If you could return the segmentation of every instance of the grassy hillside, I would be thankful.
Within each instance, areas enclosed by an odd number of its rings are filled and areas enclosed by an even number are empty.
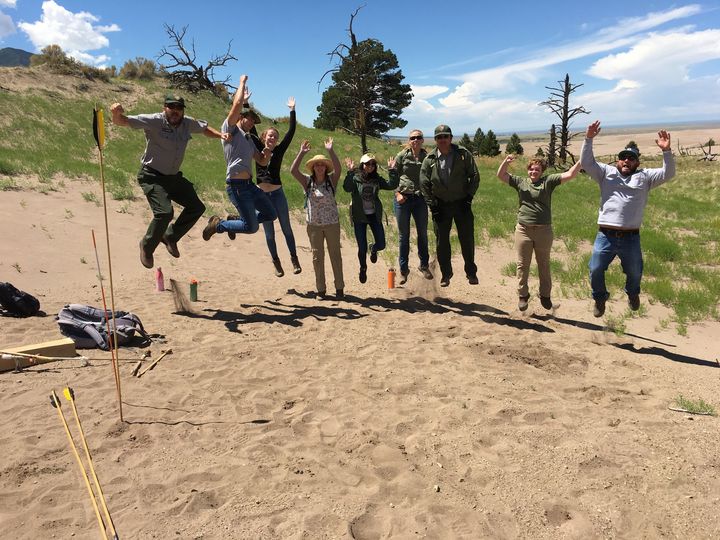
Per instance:
[[[99,179],[98,155],[91,129],[93,104],[101,104],[109,120],[109,105],[116,100],[122,103],[129,114],[159,111],[166,88],[161,80],[145,83],[117,79],[106,84],[24,68],[2,68],[0,94],[0,189],[58,190],[61,178]],[[645,275],[643,290],[651,300],[674,308],[674,321],[682,333],[688,321],[718,316],[720,294],[720,215],[717,210],[720,169],[718,163],[700,162],[691,158],[678,160],[678,178],[651,193],[643,228]],[[591,244],[596,232],[598,188],[587,176],[583,175],[556,191],[553,199],[556,242],[552,263],[557,295],[589,297],[587,270]],[[511,244],[516,215],[517,201],[515,191],[495,179],[499,158],[478,158],[482,184],[473,204],[480,257],[484,256],[483,246],[494,240]],[[107,141],[104,153],[106,180],[113,198],[124,199],[142,196],[134,181],[145,140],[141,131],[107,125]],[[225,165],[219,141],[196,136],[189,146],[182,172],[194,182],[211,212],[222,215],[232,209],[224,192]],[[358,161],[361,153],[358,139],[345,133],[316,130],[300,125],[283,164],[283,182],[293,211],[300,216],[305,196],[288,172],[302,139],[311,140],[311,155],[323,151],[323,140],[332,135],[341,162],[347,155]],[[230,105],[209,93],[187,97],[187,115],[208,120],[212,126],[219,127]],[[392,193],[382,192],[387,221],[388,250],[384,255],[390,264],[397,260],[397,231],[392,213]],[[370,141],[370,146],[381,164],[399,151],[401,145]],[[618,264],[613,264],[607,278],[612,294],[622,294],[624,279]],[[341,191],[338,196],[344,228],[352,238],[348,217],[349,196]],[[283,136],[287,128],[287,119],[265,119],[261,127],[274,123]],[[660,158],[643,158],[644,167],[658,166]],[[506,276],[514,276],[514,264],[503,269]],[[513,173],[523,174],[523,163],[515,164]]]

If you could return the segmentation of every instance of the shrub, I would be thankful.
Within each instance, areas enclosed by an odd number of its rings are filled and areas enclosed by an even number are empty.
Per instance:
[[[126,61],[120,70],[120,76],[127,79],[151,80],[157,73],[157,67],[154,61],[143,57],[136,57],[135,59]]]

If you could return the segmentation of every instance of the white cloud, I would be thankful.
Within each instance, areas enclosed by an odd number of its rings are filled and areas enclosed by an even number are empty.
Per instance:
[[[15,8],[17,3],[16,0],[0,0],[0,7],[6,7]]]
[[[52,0],[43,1],[41,19],[33,23],[22,22],[18,24],[19,28],[25,32],[37,51],[51,44],[57,44],[69,55],[83,62],[98,65],[110,59],[106,55],[95,56],[86,52],[104,48],[109,46],[109,39],[103,34],[120,31],[120,27],[114,24],[105,26],[94,25],[100,20],[91,13],[85,12],[72,13]]]
[[[414,98],[426,100],[448,91],[450,89],[446,86],[438,85],[428,85],[424,86],[418,85],[411,85],[411,89],[413,93]]]
[[[0,11],[0,40],[5,37],[15,33],[15,26],[11,17],[7,15]]]

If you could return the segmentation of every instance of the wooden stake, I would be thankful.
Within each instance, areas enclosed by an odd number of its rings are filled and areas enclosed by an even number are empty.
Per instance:
[[[164,351],[157,359],[144,369],[140,372],[139,372],[137,376],[138,378],[148,371],[153,369],[166,355],[172,354],[172,349],[167,349],[169,350]]]
[[[103,539],[108,540],[106,529],[99,510],[96,499],[87,475],[87,472],[83,464],[71,434],[67,423],[61,408],[61,403],[54,390],[53,390],[50,397],[52,405],[57,409],[60,419],[63,425],[69,441],[71,448],[81,470],[83,478],[91,500],[101,532]]]

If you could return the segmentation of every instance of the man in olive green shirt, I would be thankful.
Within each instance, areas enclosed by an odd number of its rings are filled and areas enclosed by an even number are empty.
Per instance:
[[[448,286],[453,274],[451,260],[450,235],[453,219],[456,227],[463,257],[465,273],[469,283],[473,285],[478,284],[477,267],[474,261],[474,217],[472,211],[472,199],[479,186],[479,174],[472,155],[468,150],[452,143],[452,131],[448,125],[440,125],[435,128],[434,134],[436,146],[423,161],[420,172],[420,181],[422,194],[431,211],[436,239],[436,254],[442,275],[440,285],[444,287]]]

